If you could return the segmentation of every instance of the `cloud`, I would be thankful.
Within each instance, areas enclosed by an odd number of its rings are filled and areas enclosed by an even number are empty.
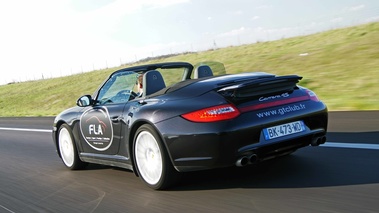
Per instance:
[[[217,35],[217,37],[230,37],[237,36],[243,34],[250,29],[243,27],[239,27],[241,28],[236,29],[223,33]]]
[[[2,28],[0,56],[3,60],[1,68],[11,71],[2,77],[2,81],[9,81],[16,78],[12,76],[23,76],[22,80],[34,78],[31,76],[48,72],[52,75],[57,75],[61,72],[84,70],[95,68],[104,68],[105,64],[110,66],[121,61],[120,55],[124,57],[126,52],[131,52],[135,50],[130,44],[112,39],[112,35],[120,29],[126,15],[145,10],[152,10],[190,2],[190,0],[122,0],[108,1],[100,5],[86,7],[86,2],[91,5],[92,1],[84,1],[79,5],[72,1],[62,0],[51,1],[47,0],[21,0],[17,1],[0,1],[0,24]]]
[[[229,12],[229,14],[234,15],[242,15],[243,13],[243,11],[242,10],[239,10],[235,11]]]
[[[143,9],[153,9],[162,8],[178,4],[188,3],[191,1],[189,0],[158,0],[160,1],[154,0],[137,0],[139,1],[131,0],[118,0],[114,2],[103,7],[99,8],[97,12],[100,12],[108,14],[113,16],[114,15],[121,14],[125,15],[127,13],[133,13],[139,11]]]
[[[367,22],[374,22],[379,21],[379,16],[372,16],[374,17],[367,18],[366,21]]]
[[[145,2],[145,5],[151,6],[156,8],[165,7],[166,7],[178,4],[188,3],[191,1],[189,0],[158,0],[160,1],[154,0],[145,0],[141,1],[137,1],[140,2]],[[135,0],[131,0],[130,2],[136,2]]]
[[[254,21],[261,18],[259,17],[261,16],[255,16],[250,19],[253,21]]]
[[[332,23],[339,23],[343,21],[344,19],[342,17],[339,17],[335,18],[329,21]]]
[[[188,3],[191,1],[189,0],[158,0],[160,1],[152,0],[137,0],[139,1],[131,0],[117,0],[113,2],[97,9],[98,10],[93,10],[92,12],[98,14],[96,15],[111,16],[111,17],[118,16],[122,16],[128,14],[135,13],[142,10],[151,9],[155,9],[167,7],[178,4]]]
[[[346,10],[350,11],[356,11],[361,10],[365,8],[365,5],[363,4],[361,5],[359,5],[351,7]]]
[[[256,7],[255,8],[255,9],[259,9],[260,10],[272,8],[272,5],[261,5]]]

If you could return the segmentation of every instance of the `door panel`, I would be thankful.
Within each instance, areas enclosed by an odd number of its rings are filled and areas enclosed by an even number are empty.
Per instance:
[[[112,155],[117,154],[119,147],[120,141],[120,137],[122,125],[118,118],[122,116],[122,112],[125,104],[113,104],[111,105],[101,106],[97,106],[89,107],[82,115],[80,119],[80,130],[83,148],[83,152],[93,153],[110,154]]]
[[[80,119],[79,129],[81,136],[81,142],[84,152],[100,154],[115,155],[119,152],[120,142],[122,142],[121,131],[125,124],[122,122],[123,111],[128,102],[136,96],[132,91],[135,86],[138,75],[137,73],[129,71],[125,71],[123,72],[117,72],[110,76],[110,77],[99,90],[94,101],[95,105],[86,108]]]

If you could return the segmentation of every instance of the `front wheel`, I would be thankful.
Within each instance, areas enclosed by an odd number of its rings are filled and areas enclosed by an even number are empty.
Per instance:
[[[152,126],[145,124],[138,129],[134,138],[134,159],[135,165],[137,172],[140,177],[150,188],[157,189],[162,189],[166,188],[171,185],[177,180],[178,174],[176,170],[173,167],[163,146],[161,138]]]
[[[79,159],[78,153],[76,148],[71,130],[67,124],[63,124],[59,129],[58,134],[58,143],[60,156],[65,166],[72,170],[84,168],[87,164],[83,162]]]

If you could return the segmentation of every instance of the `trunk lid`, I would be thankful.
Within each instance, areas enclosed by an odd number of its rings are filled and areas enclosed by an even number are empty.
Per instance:
[[[264,76],[257,78],[240,82],[229,83],[216,91],[230,102],[236,105],[241,111],[241,112],[255,110],[288,104],[310,99],[305,91],[301,91],[297,85],[297,84],[302,78],[301,76],[293,75],[280,76],[268,75],[264,75]]]

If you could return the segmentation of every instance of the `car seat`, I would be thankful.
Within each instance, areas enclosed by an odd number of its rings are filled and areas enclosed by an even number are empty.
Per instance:
[[[143,97],[148,96],[166,87],[164,80],[160,72],[156,70],[151,70],[147,72],[146,72],[143,77],[143,93],[142,95]]]
[[[210,67],[206,65],[201,65],[197,67],[194,72],[194,76],[195,80],[197,78],[201,78],[206,77],[213,76],[213,73]]]

